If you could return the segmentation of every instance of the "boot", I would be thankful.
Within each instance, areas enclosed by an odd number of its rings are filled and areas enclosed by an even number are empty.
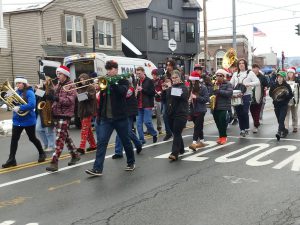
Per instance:
[[[77,150],[76,150],[80,155],[84,155],[85,154],[85,150],[81,148],[77,148]]]
[[[7,168],[17,166],[16,160],[15,159],[11,160],[13,159],[8,159],[6,163],[2,164],[2,168]]]
[[[70,161],[69,163],[68,161],[68,166],[71,166],[76,164],[81,158],[77,155],[73,155]]]
[[[280,133],[281,132],[277,132],[275,136],[276,136],[278,142],[279,141],[280,141],[281,136]]]
[[[46,170],[50,172],[54,172],[58,171],[58,162],[51,161],[50,166],[45,168],[47,169]]]
[[[196,145],[196,148],[201,148],[206,146],[208,145],[204,143],[200,141],[200,143],[199,141]]]
[[[45,162],[46,158],[47,157],[45,153],[41,153],[43,154],[39,154],[38,163]]]
[[[89,147],[85,150],[88,152],[94,151],[98,148],[96,147]]]
[[[194,151],[196,151],[197,146],[198,145],[193,143],[189,146],[189,150],[190,149]]]

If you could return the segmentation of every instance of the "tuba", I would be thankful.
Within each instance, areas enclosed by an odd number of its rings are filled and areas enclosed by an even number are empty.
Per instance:
[[[225,54],[222,61],[222,66],[224,69],[228,69],[229,68],[236,63],[238,59],[237,60],[237,55],[236,51],[232,48],[230,48]]]
[[[0,87],[0,98],[8,107],[13,108],[16,106],[22,105],[26,105],[27,103],[22,97],[18,95],[18,94],[11,86],[9,82],[10,81],[5,81]],[[25,116],[30,112],[28,111],[20,111],[16,112],[19,116]]]
[[[49,127],[53,126],[52,109],[52,102],[49,100],[45,100],[47,101],[40,101],[38,104],[37,109],[38,109],[40,114],[42,127]],[[50,78],[51,79],[47,78],[45,84],[45,95],[48,95],[51,90],[51,89],[53,86],[52,79]]]

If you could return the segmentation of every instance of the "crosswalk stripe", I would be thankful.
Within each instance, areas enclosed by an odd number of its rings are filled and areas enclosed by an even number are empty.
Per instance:
[[[7,220],[9,221],[5,221],[1,223],[0,224],[1,225],[11,225],[15,223],[17,221]]]

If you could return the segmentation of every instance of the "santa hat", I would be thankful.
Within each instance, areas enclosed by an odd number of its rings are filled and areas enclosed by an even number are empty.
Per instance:
[[[190,81],[195,80],[200,80],[200,75],[197,71],[193,71],[189,77],[189,80],[192,80]]]
[[[226,76],[226,75],[230,74],[230,73],[223,69],[218,69],[215,74],[222,74],[225,78]]]
[[[28,84],[27,78],[26,80],[24,76],[16,76],[15,80],[14,81],[15,85],[17,83],[21,83]]]
[[[68,77],[70,77],[70,69],[68,67],[64,66],[61,66],[56,69],[56,73],[60,72],[61,73]]]
[[[296,73],[296,68],[294,67],[289,67],[291,68],[287,69],[287,73],[291,73],[289,72],[293,73]]]

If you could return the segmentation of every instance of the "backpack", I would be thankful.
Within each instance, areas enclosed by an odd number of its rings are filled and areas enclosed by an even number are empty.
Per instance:
[[[247,70],[247,74],[245,78],[244,78],[240,84],[239,80],[239,76],[237,76],[238,80],[238,82],[234,88],[234,90],[240,90],[243,95],[247,90],[247,88],[243,83],[243,81],[247,78],[250,71],[251,70]]]

